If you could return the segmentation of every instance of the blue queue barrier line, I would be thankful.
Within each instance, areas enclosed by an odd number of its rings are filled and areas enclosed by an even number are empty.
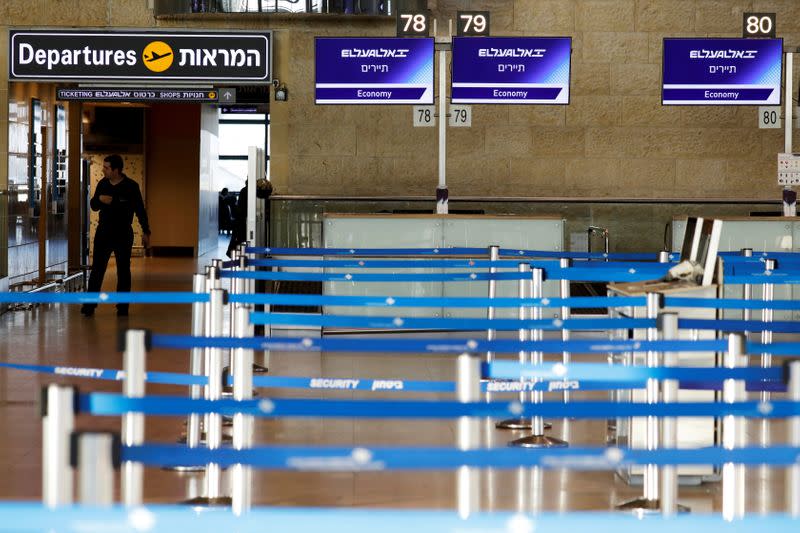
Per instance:
[[[299,376],[253,376],[253,385],[257,388],[280,388],[318,390],[347,390],[393,392],[418,392],[453,393],[457,389],[453,381],[431,381],[384,378],[303,377]],[[511,393],[534,390],[547,392],[568,390],[577,391],[603,391],[619,389],[644,388],[647,380],[610,381],[559,379],[539,381],[482,380],[481,387],[482,392]],[[124,370],[63,366],[29,365],[0,362],[0,367],[23,371],[74,378],[120,381],[124,379]],[[164,372],[146,372],[144,381],[153,384],[186,385],[206,385],[209,380],[204,376]],[[786,392],[786,385],[781,381],[759,381],[746,381],[747,391]],[[680,380],[680,388],[690,390],[722,390],[724,381],[718,380],[700,381],[694,380],[686,381]],[[233,378],[228,376],[227,385],[233,385]]]
[[[521,329],[566,330],[596,330],[619,329],[652,328],[656,327],[656,319],[606,318],[546,319],[529,320],[434,317],[427,318],[405,317],[386,317],[331,315],[316,315],[305,313],[274,313],[252,312],[250,316],[250,323],[257,325],[285,325],[403,330],[408,329],[443,329],[457,331],[470,331],[488,329],[503,331],[515,331]]]
[[[754,250],[752,252],[752,258],[800,258],[800,253],[796,252],[760,251]],[[725,251],[723,252],[719,252],[718,255],[724,257],[726,260],[730,258],[738,258],[743,257],[740,251]]]
[[[727,350],[727,340],[680,340],[658,341],[610,340],[554,340],[536,341],[461,339],[326,338],[296,337],[262,337],[240,338],[152,334],[152,347],[172,349],[213,348],[241,348],[258,350],[347,352],[360,353],[366,352],[376,354],[407,353],[451,354],[492,352],[505,353],[517,353],[521,351],[539,351],[550,353],[568,351],[572,353],[612,353],[636,351],[680,351],[695,352]],[[775,343],[768,345],[767,353],[780,354],[781,349],[797,349],[800,354],[800,343]]]
[[[581,297],[559,298],[496,298],[492,299],[484,297],[424,297],[378,296],[320,295],[288,294],[229,294],[228,300],[235,303],[242,303],[272,305],[319,306],[360,306],[383,307],[435,307],[484,308],[490,306],[498,308],[541,307],[559,307],[584,308],[644,306],[646,302],[646,297]]]
[[[726,309],[737,309],[741,310],[745,309],[758,310],[766,309],[783,310],[800,310],[800,300],[774,300],[770,301],[754,300],[726,299],[704,298],[694,298],[667,296],[663,299],[665,307],[695,308]]]
[[[603,401],[525,403],[513,402],[482,402],[466,403],[453,401],[391,400],[289,399],[268,398],[238,401],[226,399],[213,401],[172,396],[153,396],[134,398],[108,393],[79,394],[78,412],[99,416],[119,416],[132,412],[153,416],[187,416],[192,413],[231,416],[239,413],[260,418],[291,417],[336,418],[365,418],[452,419],[462,417],[498,418],[511,416],[589,419],[604,419],[618,417],[679,417],[683,416],[702,417],[736,416],[750,418],[782,418],[800,415],[800,402],[789,401],[720,403],[704,402],[658,403],[653,404]]]
[[[645,305],[645,297],[581,297],[559,298],[531,298],[527,299],[511,298],[459,297],[423,297],[419,298],[396,296],[357,296],[278,294],[229,294],[229,302],[278,305],[413,307],[457,307],[462,308],[479,307],[517,308],[521,306],[566,307],[577,308],[632,307]],[[89,303],[105,304],[124,303],[164,304],[208,303],[208,295],[188,292],[138,292],[122,293],[110,292],[88,293],[40,293],[0,292],[0,303],[80,304]],[[725,309],[749,309],[800,310],[800,301],[790,300],[775,300],[771,301],[680,297],[666,296],[665,307],[687,307]]]
[[[488,256],[488,248],[465,247],[451,248],[291,248],[269,247],[247,247],[246,253],[250,253],[277,256],[283,255],[304,256],[351,256],[355,257],[396,256]],[[657,253],[602,253],[554,251],[545,251],[510,249],[500,248],[500,257],[527,257],[589,259],[613,259],[643,261],[655,261],[659,258]],[[672,252],[669,257],[670,262],[679,259],[679,252]]]
[[[590,512],[525,514],[494,510],[490,513],[471,513],[466,519],[451,510],[326,508],[290,507],[254,507],[239,517],[226,508],[207,508],[200,511],[188,505],[163,505],[149,504],[132,508],[119,505],[106,507],[71,505],[49,508],[39,502],[0,502],[0,522],[6,529],[20,533],[44,532],[67,533],[105,532],[124,533],[174,533],[178,531],[190,531],[194,533],[218,533],[223,530],[239,533],[264,533],[266,526],[272,531],[296,531],[345,530],[349,533],[409,533],[461,533],[570,531],[600,533],[675,533],[752,533],[756,531],[768,531],[772,533],[791,533],[797,530],[798,521],[785,514],[749,514],[743,518],[731,521],[722,518],[721,514],[685,514],[668,517],[659,514],[641,516],[630,513]]]
[[[733,320],[725,319],[721,320],[703,319],[678,319],[679,328],[684,329],[713,330],[727,332],[741,332],[748,331],[752,332],[769,331],[779,333],[800,333],[800,322],[784,321],[765,322],[754,320]]]
[[[222,271],[220,277],[262,280],[277,280],[329,282],[475,282],[492,280],[505,281],[515,281],[531,279],[528,273],[508,272],[488,273],[484,272],[462,273],[403,273],[399,274],[351,273],[268,272],[263,271]],[[662,278],[667,269],[665,265],[662,271],[650,268],[638,270],[633,268],[625,269],[612,268],[600,269],[585,267],[557,268],[546,269],[546,279],[578,281],[629,282],[653,280]]]
[[[753,367],[731,368],[695,367],[653,367],[610,365],[601,363],[573,363],[566,365],[559,363],[547,363],[539,365],[523,364],[512,361],[495,361],[491,363],[482,363],[483,376],[496,379],[534,379],[595,381],[593,380],[637,383],[649,379],[669,379],[690,381],[694,380],[707,381],[730,379],[756,381],[778,381],[784,378],[783,368],[778,367],[767,368]]]
[[[517,270],[519,263],[529,264],[533,268],[557,268],[560,262],[553,260],[542,261],[514,260],[507,259],[495,261],[484,259],[418,259],[396,260],[372,260],[368,259],[358,260],[329,259],[325,260],[283,259],[256,259],[247,261],[248,266],[262,267],[343,269],[347,268],[364,269],[474,269],[495,268]],[[617,262],[612,263],[600,262],[581,262],[580,266],[602,269],[607,268],[633,268],[639,270],[652,269],[661,272],[665,265],[657,263]],[[239,265],[234,262],[234,267]]]
[[[85,378],[101,380],[118,381],[124,380],[124,370],[106,369],[85,367],[38,365],[7,363],[0,362],[0,368],[6,368],[43,374],[48,374],[73,378]],[[166,372],[146,372],[145,379],[148,383],[157,384],[184,385],[206,385],[208,381],[205,376],[196,376],[185,374]]]
[[[719,465],[730,463],[752,466],[759,465],[781,467],[797,464],[800,448],[791,446],[745,447],[731,450],[718,447],[687,449],[670,448],[654,450],[608,447],[571,447],[556,449],[525,449],[509,447],[469,450],[441,447],[354,447],[262,446],[239,450],[228,448],[210,450],[202,447],[192,448],[177,444],[146,444],[121,447],[120,459],[159,468],[214,463],[226,468],[239,463],[260,469],[306,471],[379,471],[402,470],[452,470],[465,466],[474,468],[512,469],[530,467],[594,471],[649,464],[658,466],[683,465]]]
[[[787,273],[778,270],[767,273],[755,273],[742,275],[726,276],[723,282],[727,285],[742,284],[761,284],[765,283],[769,284],[790,285],[800,284],[800,271]]]
[[[0,292],[0,303],[84,304],[89,303],[103,304],[128,303],[163,304],[178,304],[205,303],[209,301],[208,295],[189,292],[109,292],[65,293],[36,293],[14,292]]]

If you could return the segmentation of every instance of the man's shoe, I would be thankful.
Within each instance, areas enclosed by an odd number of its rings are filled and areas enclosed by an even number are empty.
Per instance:
[[[81,307],[80,312],[83,315],[88,318],[93,316],[95,311],[94,307],[84,305],[84,306]]]

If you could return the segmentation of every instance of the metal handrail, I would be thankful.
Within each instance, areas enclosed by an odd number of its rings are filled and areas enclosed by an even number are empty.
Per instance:
[[[621,197],[582,197],[578,198],[566,197],[495,197],[489,198],[478,196],[450,196],[449,202],[475,202],[490,203],[494,202],[547,203],[600,203],[611,204],[615,203],[654,204],[690,204],[694,205],[713,204],[730,204],[741,205],[754,204],[781,205],[782,201],[778,199],[707,198],[643,198]],[[315,195],[286,195],[274,194],[270,197],[270,201],[285,201],[308,200],[351,201],[355,202],[364,201],[376,202],[383,201],[432,202],[436,202],[435,195],[425,196],[337,196]]]

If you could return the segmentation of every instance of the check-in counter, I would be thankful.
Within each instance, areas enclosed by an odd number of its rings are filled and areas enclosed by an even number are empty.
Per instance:
[[[656,293],[671,297],[694,298],[716,298],[718,285],[699,286],[685,282],[654,282],[650,283],[621,283],[608,285],[609,296],[643,296],[648,293]],[[678,417],[677,422],[677,448],[696,448],[716,445],[716,423],[713,417]],[[618,419],[610,440],[617,446],[646,449],[646,419],[642,417]],[[705,480],[717,479],[714,468],[706,465],[694,466],[681,465],[677,468],[682,484],[698,484]],[[717,354],[713,352],[686,352],[678,354],[677,367],[717,367]],[[676,312],[680,318],[705,319],[716,319],[716,310],[705,308],[674,308],[664,307],[663,312]],[[677,398],[679,402],[713,402],[717,393],[713,391],[679,389]],[[646,351],[614,355],[615,364],[646,366]],[[646,307],[613,308],[612,317],[646,318]],[[711,340],[715,338],[715,331],[680,330],[679,336],[680,340]],[[646,393],[644,389],[635,389],[629,392],[619,391],[614,395],[619,401],[646,402]],[[641,475],[644,467],[631,467],[619,472],[625,480]],[[646,341],[646,329],[634,329],[632,339]],[[613,333],[616,339],[630,339],[631,330],[618,330]]]
[[[553,251],[564,251],[564,220],[558,216],[516,216],[397,214],[324,214],[323,239],[325,248],[439,248],[468,247],[487,248],[486,254],[472,258],[488,260],[488,247],[492,245],[515,249]],[[354,283],[338,282],[324,282],[323,293],[327,295],[395,296],[414,297],[488,297],[488,282],[376,282]],[[486,317],[486,309],[442,308],[358,308],[326,307],[324,314],[351,314],[377,316],[452,317]],[[454,273],[465,271],[457,269],[397,268],[363,270],[372,273]],[[517,281],[497,281],[497,297],[518,297]],[[544,294],[551,297],[558,295],[558,281],[545,281]],[[497,318],[516,318],[516,309],[498,309]],[[559,309],[545,309],[544,317],[558,316]],[[512,268],[504,271],[515,271],[516,262],[510,262]],[[454,256],[443,256],[439,259],[452,258]],[[343,272],[335,269],[330,272]]]
[[[714,217],[723,221],[722,230],[719,246],[719,252],[733,251],[737,252],[745,248],[750,248],[756,251],[800,252],[800,217]],[[680,250],[686,227],[686,217],[674,218],[672,224],[672,250]],[[774,285],[774,299],[800,299],[800,286],[782,285]],[[724,298],[743,298],[743,285],[725,285],[723,293]],[[774,311],[774,320],[800,320],[800,311]],[[742,310],[725,310],[721,317],[728,319],[742,319]],[[753,286],[752,299],[762,299],[763,287],[759,284]],[[753,311],[752,315],[754,320],[760,319],[760,311]]]

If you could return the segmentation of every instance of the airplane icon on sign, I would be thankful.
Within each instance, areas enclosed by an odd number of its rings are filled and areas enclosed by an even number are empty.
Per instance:
[[[172,52],[167,52],[163,54],[159,54],[155,52],[152,52],[149,58],[147,57],[144,59],[148,62],[150,62],[158,60],[169,56],[172,55]]]

